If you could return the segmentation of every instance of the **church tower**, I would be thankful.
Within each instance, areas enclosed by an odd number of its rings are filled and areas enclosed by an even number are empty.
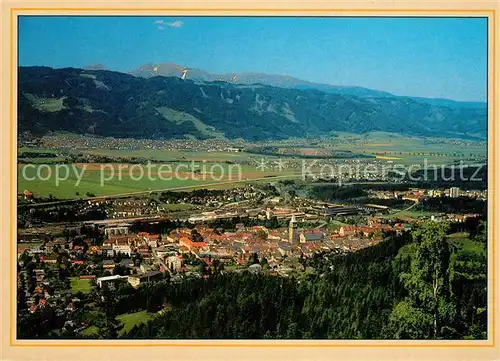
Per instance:
[[[289,242],[293,244],[297,244],[298,242],[297,226],[297,222],[294,214],[292,217],[289,224]]]

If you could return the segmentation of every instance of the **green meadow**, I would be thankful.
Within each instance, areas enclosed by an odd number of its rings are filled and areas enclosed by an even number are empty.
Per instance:
[[[70,282],[71,288],[74,293],[79,292],[86,293],[90,293],[92,290],[91,280],[89,279],[81,279],[78,277],[70,277]]]

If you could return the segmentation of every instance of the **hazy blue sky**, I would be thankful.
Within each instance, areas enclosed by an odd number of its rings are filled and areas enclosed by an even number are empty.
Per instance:
[[[130,71],[146,63],[172,62],[217,73],[249,71],[289,75],[312,81],[340,85],[354,85],[387,91],[400,95],[450,98],[448,99],[482,101],[486,100],[487,62],[487,20],[483,18],[259,18],[239,17],[35,17],[23,16],[19,22],[19,65],[44,65],[54,67],[83,67],[90,64],[101,63],[111,70]]]

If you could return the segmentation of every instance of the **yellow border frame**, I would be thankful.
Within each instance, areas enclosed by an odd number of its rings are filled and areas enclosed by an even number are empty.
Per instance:
[[[474,9],[468,10],[446,9],[367,9],[345,8],[288,9],[280,8],[257,9],[253,8],[195,8],[191,9],[162,7],[156,8],[125,8],[113,7],[109,8],[67,7],[22,7],[10,9],[10,113],[10,207],[9,218],[10,244],[10,317],[9,321],[10,335],[10,346],[35,347],[51,346],[56,347],[141,347],[145,346],[180,347],[265,347],[278,348],[317,347],[324,348],[371,347],[445,347],[488,348],[496,346],[496,333],[495,274],[496,270],[495,259],[495,243],[491,231],[494,227],[495,212],[493,207],[496,197],[494,178],[495,170],[495,144],[493,138],[495,134],[496,104],[496,11],[492,9]],[[388,17],[404,17],[417,13],[421,16],[440,17],[458,17],[473,13],[475,17],[487,17],[489,34],[488,43],[489,52],[488,67],[492,72],[492,87],[488,94],[488,146],[492,147],[488,153],[489,163],[488,186],[489,210],[488,217],[490,226],[489,241],[489,275],[492,281],[491,289],[493,301],[491,305],[490,322],[488,337],[491,343],[468,341],[415,341],[387,341],[373,340],[367,341],[321,340],[320,343],[308,341],[264,342],[259,340],[211,342],[193,342],[187,340],[182,343],[148,341],[148,343],[140,342],[120,341],[116,342],[100,341],[65,342],[61,340],[55,342],[15,342],[15,324],[11,324],[15,316],[13,261],[13,242],[16,232],[14,228],[15,187],[14,181],[14,147],[16,143],[14,136],[16,97],[14,93],[14,81],[18,66],[14,62],[14,26],[19,15],[40,15],[46,12],[55,12],[60,16],[81,14],[88,15],[119,15],[115,12],[127,12],[148,15],[141,13],[162,12],[162,16],[170,12],[180,16],[194,13],[199,16],[263,16],[267,13],[278,12],[282,14],[268,16],[299,16],[303,15],[336,17],[356,14],[364,16],[383,16],[389,13]],[[224,13],[214,15],[213,12]]]

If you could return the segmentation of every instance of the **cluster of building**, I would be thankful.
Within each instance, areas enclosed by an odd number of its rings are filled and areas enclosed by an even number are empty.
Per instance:
[[[458,187],[452,187],[447,189],[431,189],[411,188],[406,191],[387,191],[373,190],[369,192],[375,197],[382,199],[401,199],[414,201],[418,201],[426,197],[451,197],[449,198],[466,197],[487,200],[487,190],[463,190]]]
[[[333,232],[325,228],[301,229],[295,214],[291,214],[288,227],[271,230],[261,226],[246,227],[243,223],[237,224],[235,230],[214,229],[203,223],[197,224],[192,228],[179,228],[165,235],[151,234],[143,232],[131,234],[126,224],[115,227],[108,227],[104,229],[105,238],[101,246],[89,239],[76,243],[65,238],[46,239],[43,243],[26,248],[21,245],[18,249],[19,257],[26,252],[31,256],[38,256],[39,262],[50,266],[61,262],[61,254],[65,255],[73,267],[81,267],[84,276],[93,275],[92,271],[101,267],[110,274],[97,278],[97,286],[127,281],[136,288],[141,283],[161,278],[161,273],[182,274],[192,271],[191,267],[187,267],[185,260],[194,258],[209,264],[214,260],[227,265],[245,265],[254,254],[266,260],[272,271],[283,268],[285,258],[308,257],[319,251],[337,250],[343,252],[348,252],[380,242],[385,235],[402,230],[403,226],[371,222],[366,226],[344,226]],[[129,270],[127,275],[114,273],[119,265]],[[95,256],[99,256],[99,264],[94,263]],[[113,259],[120,254],[119,263]]]
[[[223,206],[231,206],[231,203],[238,204],[242,207],[245,205],[244,201],[256,200],[262,193],[252,186],[246,186],[233,189],[230,189],[219,192],[208,192],[205,194],[200,194],[195,192],[183,193],[179,196],[180,193],[162,194],[161,203],[146,197],[110,199],[111,198],[95,198],[87,200],[87,204],[82,208],[82,212],[99,206],[103,206],[107,219],[114,219],[155,216],[170,213],[169,204],[178,204],[189,205],[189,209],[196,209],[219,208]],[[227,216],[235,216],[234,212],[227,211],[229,209],[219,209],[214,212],[206,212],[192,215],[193,220],[197,220],[206,221],[216,219],[216,215],[227,214]],[[250,208],[249,213],[253,213]]]
[[[219,139],[195,140],[189,139],[169,139],[171,140],[149,139],[117,138],[109,137],[89,137],[81,135],[67,135],[59,134],[57,135],[45,135],[40,138],[36,145],[45,148],[49,148],[62,149],[66,148],[79,149],[112,149],[116,150],[151,149],[174,150],[189,150],[194,149],[198,151],[225,151],[238,152],[242,149],[241,145],[236,142],[230,142]],[[23,143],[28,146],[33,144],[31,140]]]

